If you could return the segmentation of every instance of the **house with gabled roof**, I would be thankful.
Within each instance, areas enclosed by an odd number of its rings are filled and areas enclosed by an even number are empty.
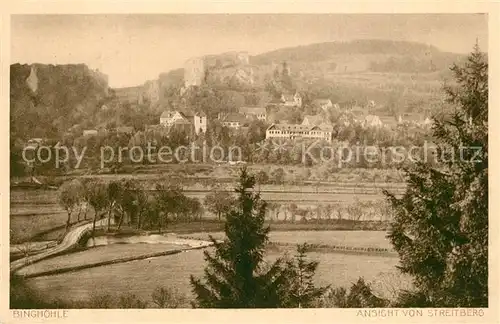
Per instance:
[[[231,128],[237,130],[246,125],[251,121],[249,119],[245,117],[245,115],[238,113],[229,113],[223,118],[221,122],[223,126]]]
[[[196,112],[189,110],[185,111],[180,112],[186,120],[187,119],[193,126],[196,134],[203,133],[207,132],[207,117],[205,113],[203,112]]]
[[[281,101],[284,107],[301,107],[302,105],[302,98],[300,94],[296,91],[295,93],[282,93],[281,97]]]
[[[182,119],[184,118],[180,112],[178,111],[164,111],[160,116],[160,124],[166,127],[170,127],[176,120]]]
[[[325,120],[325,118],[321,115],[305,115],[303,120],[302,125],[310,125],[308,126],[318,125],[324,122]]]
[[[312,101],[312,106],[321,108],[325,112],[332,108],[333,108],[333,104],[331,100],[329,99],[316,99]]]
[[[171,127],[175,125],[185,125],[190,124],[196,134],[205,133],[207,129],[207,119],[206,115],[202,112],[184,111],[176,110],[174,111],[165,111],[161,114],[160,119],[160,124],[166,127]]]
[[[379,116],[380,119],[384,127],[388,128],[392,128],[398,125],[398,121],[395,116]]]

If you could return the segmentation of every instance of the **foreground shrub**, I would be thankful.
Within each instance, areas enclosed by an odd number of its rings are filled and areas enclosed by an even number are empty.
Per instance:
[[[157,287],[153,292],[151,296],[154,304],[159,308],[180,308],[190,304],[189,303],[188,300],[177,292],[171,289],[164,287]]]
[[[87,303],[88,308],[105,309],[113,308],[114,300],[113,296],[112,296],[108,294],[91,294],[91,295]]]
[[[63,308],[71,308],[70,303],[59,300],[52,300],[50,301],[43,297],[39,292],[32,288],[28,285],[23,277],[13,274],[10,278],[10,309],[44,309]]]
[[[317,301],[329,288],[329,286],[323,287],[315,287],[313,280],[317,268],[320,262],[315,261],[308,261],[306,254],[310,247],[308,244],[302,244],[297,246],[297,253],[294,258],[294,259],[287,262],[287,270],[289,273],[288,277],[289,281],[288,288],[289,290],[285,292],[285,296],[288,296],[288,302],[284,306],[294,308],[309,308],[313,307]]]
[[[133,294],[124,294],[119,297],[118,304],[119,308],[128,308],[139,309],[143,309],[147,307],[148,303],[142,300],[135,295]]]
[[[366,284],[363,278],[359,278],[357,282],[352,285],[349,290],[342,288],[329,289],[319,301],[316,305],[317,307],[328,308],[377,308],[389,306],[389,301],[385,299],[375,296],[371,289],[370,285]]]

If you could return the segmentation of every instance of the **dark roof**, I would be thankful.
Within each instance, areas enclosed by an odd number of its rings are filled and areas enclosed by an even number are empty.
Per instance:
[[[243,123],[248,122],[248,119],[243,115],[239,113],[230,113],[224,118],[223,122],[236,122]]]
[[[191,118],[194,116],[206,117],[206,114],[202,112],[195,112],[188,110],[174,110],[172,111],[164,111],[161,115],[160,117],[163,118],[171,118],[176,112],[180,113],[182,117],[187,118]]]
[[[131,126],[120,126],[122,127],[117,127],[116,130],[117,133],[132,133],[134,130],[135,129]]]
[[[202,117],[206,117],[206,114],[203,112],[196,112],[189,110],[184,110],[182,111],[178,111],[185,117],[190,118],[196,116]]]
[[[262,107],[240,107],[239,110],[240,113],[247,114],[266,114],[266,108]]]

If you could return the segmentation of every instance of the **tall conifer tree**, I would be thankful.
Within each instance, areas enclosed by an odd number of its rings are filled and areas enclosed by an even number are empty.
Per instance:
[[[477,45],[463,66],[455,65],[451,67],[456,83],[445,88],[448,102],[456,109],[446,119],[435,119],[433,132],[437,146],[437,164],[432,165],[423,161],[406,170],[408,176],[406,193],[400,198],[387,194],[395,212],[395,217],[389,237],[401,259],[401,271],[413,276],[416,291],[404,294],[403,306],[466,307],[488,307],[488,66],[487,59]]]

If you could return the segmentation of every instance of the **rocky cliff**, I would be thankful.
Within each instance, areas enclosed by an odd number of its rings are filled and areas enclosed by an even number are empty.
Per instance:
[[[184,66],[184,84],[186,87],[193,86],[199,86],[205,83],[214,86],[228,86],[232,87],[245,86],[250,86],[254,84],[254,68],[249,63],[250,58],[248,52],[229,52],[216,55],[209,55],[201,57],[189,59]]]
[[[99,109],[101,104],[108,96],[108,80],[106,75],[96,70],[92,70],[83,64],[57,65],[34,64],[30,65],[12,64],[10,70],[10,108],[11,134],[15,137],[26,139],[32,137],[52,137],[60,135],[73,125],[89,119]]]

